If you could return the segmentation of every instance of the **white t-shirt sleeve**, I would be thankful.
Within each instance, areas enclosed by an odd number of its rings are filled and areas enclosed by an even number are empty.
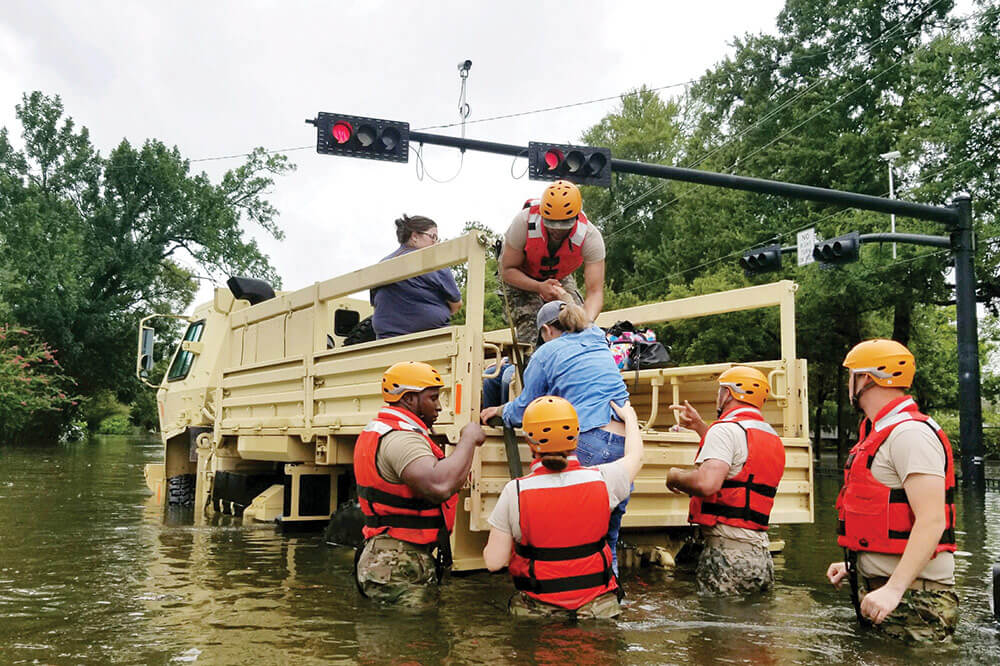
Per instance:
[[[606,256],[606,249],[602,234],[592,222],[582,245],[581,250],[584,262],[589,263],[604,261]]]
[[[512,536],[516,540],[520,540],[520,523],[516,481],[509,481],[503,489],[493,510],[488,519],[488,523],[493,527]]]
[[[505,234],[504,243],[509,246],[523,251],[526,246],[528,226],[528,209],[523,209],[514,217]]]
[[[712,426],[707,434],[704,445],[695,460],[695,464],[700,464],[710,459],[719,460],[729,465],[730,470],[726,478],[732,478],[739,474],[746,462],[748,454],[745,434],[742,428],[734,423],[720,423]]]
[[[910,420],[896,426],[876,453],[871,470],[876,480],[892,488],[900,488],[910,474],[920,473],[944,477],[946,458],[943,445],[933,430],[926,424]]]
[[[623,460],[620,459],[609,463],[598,465],[597,468],[606,484],[609,496],[609,505],[612,509],[629,497],[631,490],[631,482],[628,477],[628,473]]]

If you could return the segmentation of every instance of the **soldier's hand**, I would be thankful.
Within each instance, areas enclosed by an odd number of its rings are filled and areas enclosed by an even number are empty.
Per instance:
[[[705,423],[696,409],[686,400],[683,405],[674,404],[670,405],[669,409],[673,410],[677,413],[679,422],[682,427],[696,430],[699,425],[705,425]]]
[[[888,615],[898,606],[903,593],[891,588],[887,584],[865,595],[861,602],[860,608],[862,616],[866,617],[875,624],[879,624],[883,622]]]
[[[826,575],[829,581],[839,590],[844,580],[847,576],[848,572],[845,562],[832,562],[827,571]]]
[[[559,281],[551,278],[539,283],[539,296],[546,302],[563,299],[567,293]]]
[[[672,467],[668,469],[666,480],[666,486],[669,491],[678,494],[686,494],[675,485],[678,477],[683,470]]]
[[[486,435],[482,427],[479,423],[473,421],[465,425],[460,432],[460,439],[469,441],[478,447],[482,445],[486,438]]]

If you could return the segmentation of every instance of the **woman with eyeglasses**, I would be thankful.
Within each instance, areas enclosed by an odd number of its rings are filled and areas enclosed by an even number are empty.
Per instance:
[[[377,339],[381,339],[447,326],[451,316],[462,307],[461,295],[450,267],[428,273],[380,287],[371,290],[371,302],[374,307],[373,324]],[[400,244],[399,248],[381,260],[385,261],[438,243],[438,229],[435,221],[423,216],[409,216],[405,215],[395,221],[397,238]]]

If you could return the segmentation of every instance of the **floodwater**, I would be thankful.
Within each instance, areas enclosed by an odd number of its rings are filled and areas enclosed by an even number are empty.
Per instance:
[[[625,576],[628,604],[618,621],[571,624],[513,621],[503,611],[512,587],[506,575],[474,574],[454,577],[442,588],[440,607],[421,614],[405,614],[378,607],[360,598],[351,579],[352,552],[327,546],[320,535],[284,536],[268,525],[245,526],[232,517],[194,527],[191,512],[164,512],[150,502],[142,477],[143,464],[160,459],[160,443],[123,438],[102,438],[84,442],[37,448],[0,447],[0,663],[252,664],[321,663],[740,664],[819,664],[1000,663],[1000,630],[991,620],[990,565],[1000,560],[1000,491],[961,499],[957,567],[963,617],[954,643],[917,651],[858,629],[847,594],[835,592],[823,578],[827,563],[838,557],[831,504],[838,487],[836,479],[818,479],[816,524],[777,528],[788,547],[776,560],[777,587],[771,595],[753,601],[737,602],[698,598],[691,572],[669,573],[648,568]]]

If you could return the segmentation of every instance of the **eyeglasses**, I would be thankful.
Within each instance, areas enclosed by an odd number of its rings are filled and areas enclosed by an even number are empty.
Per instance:
[[[433,243],[437,243],[440,239],[436,233],[429,233],[421,231],[417,231],[418,234],[428,237]]]

